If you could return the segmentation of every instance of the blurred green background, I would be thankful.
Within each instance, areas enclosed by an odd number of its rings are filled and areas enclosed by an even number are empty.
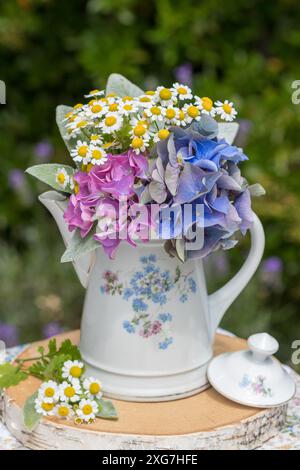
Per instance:
[[[35,199],[44,187],[22,173],[29,165],[46,162],[67,162],[69,157],[55,125],[55,108],[59,103],[72,104],[82,100],[82,95],[90,89],[103,86],[110,72],[119,72],[143,87],[151,88],[159,83],[170,85],[176,80],[192,85],[197,94],[217,99],[231,98],[238,108],[242,126],[237,140],[251,159],[242,169],[251,182],[259,181],[267,189],[267,196],[254,201],[254,208],[263,221],[267,239],[264,261],[254,279],[227,313],[222,325],[242,336],[265,330],[276,336],[281,344],[280,357],[289,363],[292,341],[300,338],[299,302],[300,298],[300,143],[299,135],[300,107],[291,103],[292,82],[300,77],[300,10],[298,0],[278,0],[274,2],[259,0],[205,0],[201,1],[183,0],[72,0],[0,0],[0,79],[5,81],[7,89],[7,104],[0,107],[0,336],[10,345],[44,337],[79,326],[84,293],[70,265],[60,265],[59,260],[64,248],[55,225],[46,211]],[[248,236],[234,251],[211,256],[207,264],[210,291],[221,285],[237,270],[246,254],[249,244]]]

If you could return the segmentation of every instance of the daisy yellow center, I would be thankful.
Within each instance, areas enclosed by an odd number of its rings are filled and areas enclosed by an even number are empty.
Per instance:
[[[103,156],[103,152],[102,154],[101,150],[95,149],[92,152],[92,158],[98,160],[100,160]]]
[[[161,109],[159,107],[155,106],[152,106],[150,110],[153,115],[160,115],[161,113]]]
[[[99,91],[98,89],[93,89],[95,90],[91,90],[89,93],[89,95],[94,95],[100,92]]]
[[[135,137],[132,141],[132,143],[131,144],[134,149],[138,149],[142,147],[143,146],[143,142],[142,138],[138,137]]]
[[[107,118],[106,116],[105,122],[106,126],[110,127],[116,124],[117,120],[118,119],[114,116],[108,116]]]
[[[79,128],[83,127],[87,125],[87,121],[81,121],[77,123],[77,128]]]
[[[101,105],[97,104],[95,106],[94,104],[91,108],[92,113],[98,113],[102,111],[103,107]]]
[[[57,411],[59,416],[64,417],[68,416],[69,414],[69,408],[65,406],[60,406]]]
[[[125,104],[123,108],[124,108],[124,110],[128,111],[132,110],[132,105],[130,104]]]
[[[210,111],[212,109],[213,103],[211,99],[207,97],[203,97],[202,100],[202,104],[203,108],[207,111]]]
[[[77,366],[72,366],[70,370],[70,374],[72,377],[79,378],[81,376],[82,372],[82,371],[81,367]]]
[[[162,89],[161,89],[159,93],[159,97],[163,100],[168,100],[172,97],[172,93],[169,88],[164,88]]]
[[[81,145],[78,149],[78,155],[82,157],[85,157],[87,153],[88,147],[85,145]]]
[[[54,389],[51,387],[49,387],[45,389],[45,396],[49,397],[53,397],[55,393]]]
[[[89,101],[88,104],[90,106],[92,106],[96,101],[96,99],[93,99]]]
[[[223,107],[223,109],[226,114],[230,114],[232,110],[232,109],[231,105],[230,105],[226,103],[224,103],[222,107]]]
[[[146,90],[146,95],[152,96],[156,93],[152,90],[148,90],[147,92]]]
[[[136,126],[133,130],[135,136],[140,137],[144,135],[146,131],[145,127],[142,125],[140,124]]]
[[[103,98],[100,99],[100,101],[106,104],[108,103],[108,99],[103,97]]]
[[[57,176],[57,180],[60,184],[64,184],[65,180],[65,174],[63,173],[59,173]]]
[[[186,88],[182,87],[178,87],[178,89],[177,89],[179,94],[184,95],[188,94],[187,93],[187,92]]]
[[[177,112],[173,109],[167,109],[166,111],[166,115],[167,119],[173,119],[175,117],[176,113]]]
[[[77,194],[79,193],[79,185],[76,181],[74,187],[74,193]]]
[[[52,410],[54,407],[54,403],[49,403],[43,402],[41,406],[43,410],[47,412]]]
[[[113,97],[113,98],[117,96],[117,94],[115,93],[111,93],[107,95],[107,98]]]
[[[92,413],[93,410],[91,405],[87,404],[82,407],[82,411],[84,415],[88,415]]]
[[[99,137],[98,135],[91,135],[90,139],[92,140],[90,141],[98,141]]]
[[[90,170],[94,167],[93,166],[91,163],[87,165],[86,170],[87,173],[91,171]]]
[[[138,100],[141,102],[146,102],[146,103],[151,101],[151,98],[147,97],[149,96],[146,96],[142,97]]]
[[[80,103],[76,104],[73,108],[75,109],[79,109],[84,105],[82,103]]]
[[[66,118],[68,118],[72,116],[72,112],[70,112],[66,114],[65,117]]]
[[[134,99],[130,96],[124,96],[122,99],[123,102],[130,101],[131,101]]]
[[[158,137],[162,140],[164,140],[168,138],[170,133],[168,129],[161,129],[158,133]]]
[[[69,386],[65,388],[64,393],[66,397],[70,398],[74,396],[75,394],[75,389],[73,387]]]
[[[109,105],[109,111],[114,112],[118,110],[118,105],[117,103],[113,103]]]
[[[113,146],[114,142],[108,142],[104,144],[103,143],[103,148],[106,149],[107,149]]]
[[[179,113],[179,118],[182,122],[185,118],[185,114],[183,110],[180,110]]]
[[[183,163],[183,158],[181,153],[178,153],[177,158],[178,163],[181,164]]]
[[[200,113],[199,109],[195,106],[194,107],[193,105],[188,108],[187,112],[190,117],[194,118],[198,117]]]
[[[99,384],[94,382],[95,383],[91,383],[89,388],[89,392],[94,395],[98,394],[100,390],[100,386]]]

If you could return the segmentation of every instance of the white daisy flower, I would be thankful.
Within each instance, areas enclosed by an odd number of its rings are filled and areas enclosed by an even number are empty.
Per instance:
[[[100,136],[101,135],[93,134],[90,137],[90,143],[93,145],[101,145],[103,142]]]
[[[191,89],[187,86],[177,82],[175,83],[174,83],[172,89],[171,87],[171,91],[175,93],[179,100],[185,100],[192,99],[193,97]]]
[[[91,90],[87,95],[84,95],[86,99],[87,98],[95,97],[99,96],[104,95],[104,90],[93,89],[95,90]]]
[[[234,120],[237,114],[237,112],[234,107],[232,102],[230,102],[227,100],[223,101],[225,102],[218,101],[215,103],[217,115],[218,113],[222,119],[229,122]]]
[[[69,360],[64,363],[62,370],[62,376],[63,378],[72,380],[74,378],[80,378],[84,370],[84,365],[81,361],[75,360],[73,361]]]
[[[67,403],[63,402],[64,403],[60,403],[55,406],[54,413],[57,417],[65,419],[70,419],[73,415],[74,417],[74,412],[72,408],[72,406]]]
[[[38,397],[35,400],[35,409],[37,413],[42,415],[45,416],[53,416],[55,413],[55,403],[50,403]]]
[[[150,135],[149,130],[147,125],[148,124],[143,121],[137,121],[133,120],[132,122],[136,122],[135,126],[134,124],[133,126],[129,133],[129,134],[132,138],[139,137],[143,139],[144,140],[148,140],[150,139]]]
[[[199,96],[195,96],[195,103],[197,107],[201,110],[201,114],[205,114],[209,115],[213,117],[216,115],[216,109],[213,105],[213,101],[208,97],[204,97],[200,98]]]
[[[93,100],[93,103],[90,104],[87,109],[86,115],[94,119],[102,117],[103,115],[107,113],[108,109],[108,107],[100,101],[98,100]]]
[[[135,101],[139,107],[146,108],[148,108],[152,106],[153,104],[153,97],[149,95],[145,94],[140,96],[136,98],[135,97]]]
[[[59,168],[56,173],[55,179],[58,184],[63,188],[61,189],[65,189],[70,181],[70,178],[65,168]]]
[[[140,137],[134,137],[132,140],[130,145],[136,154],[140,154],[141,152],[145,152],[146,148],[149,146],[149,140],[146,140]]]
[[[89,420],[94,420],[98,411],[98,407],[97,403],[93,400],[88,399],[84,399],[79,402],[79,407],[76,411],[77,416],[81,419],[87,422],[91,421]]]
[[[59,389],[56,383],[52,380],[49,381],[45,382],[40,386],[40,387],[38,391],[38,398],[42,400],[47,403],[53,403],[58,401],[59,397]]]
[[[81,130],[85,128],[90,125],[89,121],[79,116],[76,116],[75,119],[74,119],[66,125],[66,128],[69,129],[70,132],[72,136],[73,137],[79,134],[80,134]]]
[[[137,113],[138,109],[138,108],[135,102],[133,101],[126,101],[121,103],[119,108],[119,112],[124,115],[127,116],[131,115],[133,113]]]
[[[154,142],[156,143],[160,141],[165,140],[169,137],[170,133],[171,132],[167,129],[163,128],[164,129],[160,129],[154,136]]]
[[[162,112],[166,123],[172,125],[179,125],[180,123],[179,119],[178,118],[180,109],[176,107],[170,106],[166,107],[168,108],[163,108]]]
[[[155,105],[145,109],[144,114],[153,122],[162,122],[164,119],[163,113],[163,109],[161,106]]]
[[[91,377],[87,377],[83,382],[83,385],[84,389],[88,392],[89,398],[96,398],[100,399],[102,396],[102,386],[100,381],[95,378]]]
[[[172,90],[173,89],[162,87],[164,86],[158,86],[156,90],[154,97],[155,102],[159,102],[164,106],[170,106],[176,103],[177,103],[177,93]]]
[[[85,141],[78,140],[75,148],[70,151],[71,155],[74,161],[77,162],[82,163],[86,165],[90,162],[89,145],[89,144]]]
[[[201,113],[200,112],[199,108],[193,104],[185,104],[183,108],[182,108],[186,116],[185,121],[188,123],[190,123],[194,120],[198,121],[200,118]]]
[[[106,114],[105,118],[103,120],[100,124],[100,126],[103,132],[109,134],[113,132],[118,131],[122,126],[123,122],[123,118],[119,114],[110,112]]]
[[[90,162],[94,165],[103,165],[107,160],[108,159],[107,154],[103,148],[96,146],[92,145],[89,150]]]
[[[80,396],[82,393],[82,391],[79,379],[73,379],[73,380],[69,382],[65,381],[59,386],[60,400],[63,402],[69,402],[69,401],[73,403],[78,401],[80,400]]]

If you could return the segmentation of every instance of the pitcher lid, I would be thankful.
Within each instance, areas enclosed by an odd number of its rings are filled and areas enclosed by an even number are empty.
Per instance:
[[[248,343],[249,349],[235,352],[230,352],[222,354],[216,357],[210,362],[207,373],[209,382],[215,390],[227,398],[238,403],[249,406],[266,408],[278,406],[287,402],[295,395],[295,384],[291,376],[276,358],[271,356],[279,350],[279,345],[276,339],[266,333],[253,334],[248,339]]]

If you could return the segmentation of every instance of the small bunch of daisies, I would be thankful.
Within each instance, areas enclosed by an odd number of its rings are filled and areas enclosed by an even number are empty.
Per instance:
[[[189,87],[183,84],[175,83],[169,88],[158,86],[154,91],[147,91],[138,97],[128,96],[120,97],[113,93],[106,95],[104,90],[92,90],[85,97],[89,99],[87,104],[78,103],[65,115],[65,123],[68,139],[72,141],[71,155],[77,166],[87,166],[102,165],[107,161],[109,153],[120,153],[131,148],[136,154],[143,153],[152,148],[156,143],[169,137],[170,127],[175,126],[184,127],[199,119],[204,114],[226,121],[233,121],[237,114],[233,104],[227,100],[213,102],[212,98],[193,95]],[[69,182],[67,175],[61,176],[60,184],[64,184]]]
[[[52,380],[43,383],[39,388],[37,397],[35,400],[35,410],[43,416],[55,416],[66,419],[74,419],[75,424],[81,424],[82,422],[93,423],[99,411],[99,401],[102,397],[101,382],[93,377],[83,377],[84,370],[84,366],[82,362],[77,360],[73,361],[68,360],[64,363],[62,369],[62,382],[58,383]]]

